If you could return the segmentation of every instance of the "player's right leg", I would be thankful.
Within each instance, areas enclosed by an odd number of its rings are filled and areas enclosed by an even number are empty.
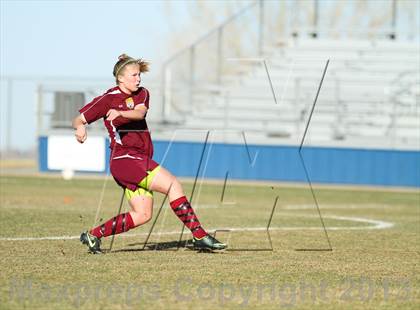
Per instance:
[[[153,208],[153,193],[142,188],[138,188],[135,192],[125,188],[125,194],[128,200],[132,210],[129,212],[115,216],[104,223],[96,227],[89,231],[83,232],[80,237],[80,241],[88,246],[89,251],[94,254],[102,253],[100,246],[102,238],[126,232],[131,229],[146,223],[151,220]]]
[[[130,191],[131,190],[126,189],[126,195],[128,199],[129,204],[132,210],[130,213],[135,227],[142,225],[150,221],[152,217],[153,213],[153,193],[144,189],[140,188],[134,192]]]

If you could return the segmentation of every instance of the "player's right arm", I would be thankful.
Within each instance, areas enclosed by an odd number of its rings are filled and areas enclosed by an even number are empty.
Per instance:
[[[73,119],[73,127],[76,131],[75,135],[78,142],[82,143],[87,139],[87,134],[85,125],[93,122],[101,118],[105,117],[109,109],[110,105],[110,97],[107,91],[104,95],[97,97],[91,102],[86,105],[81,109],[79,111],[81,114]]]
[[[80,143],[84,143],[84,142],[87,138],[87,133],[85,125],[86,124],[86,120],[83,114],[83,113],[74,118],[72,123],[73,127],[75,130],[75,134],[76,140]]]

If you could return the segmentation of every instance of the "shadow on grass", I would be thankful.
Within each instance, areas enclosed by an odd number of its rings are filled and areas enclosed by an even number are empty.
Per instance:
[[[111,253],[130,252],[153,251],[176,251],[180,249],[186,249],[200,253],[218,254],[222,253],[221,251],[201,250],[194,249],[192,239],[188,240],[180,241],[158,242],[152,242],[145,244],[140,242],[138,243],[133,243],[126,245],[129,247],[134,247],[132,248],[127,248],[109,251],[105,252],[109,254]]]
[[[114,250],[109,251],[109,249],[103,252],[109,253],[130,252],[153,251],[176,251],[184,249],[195,251],[198,253],[203,253],[218,254],[237,251],[240,252],[259,252],[263,251],[274,252],[273,248],[230,248],[223,250],[197,249],[193,247],[192,239],[181,241],[155,242],[150,242],[145,245],[143,242],[132,243],[125,246],[132,248],[126,248]],[[320,252],[324,250],[319,249]]]

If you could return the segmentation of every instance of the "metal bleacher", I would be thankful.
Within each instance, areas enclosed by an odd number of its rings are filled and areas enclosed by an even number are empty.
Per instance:
[[[419,107],[420,89],[420,49],[417,19],[407,19],[417,7],[412,3],[405,5],[396,1],[385,3],[370,1],[363,9],[353,1],[339,1],[335,7],[324,1],[294,1],[288,5],[284,2],[259,0],[243,7],[224,21],[173,55],[163,63],[162,88],[162,109],[160,125],[154,127],[158,136],[165,138],[165,132],[171,135],[173,131],[181,128],[185,131],[191,130],[246,131],[250,142],[266,144],[299,144],[303,135],[326,61],[330,60],[328,69],[309,128],[306,143],[316,145],[397,149],[420,149],[420,111]],[[378,10],[390,13],[379,22],[376,16]]]
[[[225,73],[220,84],[196,83],[192,96],[192,108],[190,113],[184,113],[181,122],[183,128],[198,129],[244,130],[256,141],[263,143],[297,143],[302,135],[309,115],[326,60],[330,58],[330,63],[307,136],[307,142],[322,145],[415,149],[420,147],[420,111],[419,107],[420,89],[419,57],[420,49],[416,42],[403,42],[387,40],[341,40],[310,38],[290,38],[265,49],[262,57],[266,62],[275,93],[274,98],[263,62],[256,60],[252,62],[237,60],[235,73]]]

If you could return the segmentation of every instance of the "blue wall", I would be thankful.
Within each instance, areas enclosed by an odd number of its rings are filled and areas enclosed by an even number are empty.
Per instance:
[[[303,147],[302,154],[312,182],[325,183],[384,185],[420,187],[420,151],[408,151],[338,148],[312,147]],[[199,175],[211,178],[224,178],[227,171],[229,172],[229,178],[240,179],[249,179],[306,182],[306,176],[299,157],[298,146],[271,146],[249,145],[248,150],[244,145],[222,144],[213,144],[206,147]],[[176,175],[194,177],[196,174],[203,148],[203,143],[189,143],[173,143],[163,164]],[[159,141],[154,143],[155,147],[155,160],[160,162],[169,145],[167,141]],[[251,164],[257,152],[258,154],[254,165]]]
[[[299,157],[298,146],[271,146],[251,145],[247,148],[243,145],[214,143],[207,145],[203,153],[204,143],[155,141],[154,145],[155,151],[154,159],[170,170],[174,175],[188,177],[195,177],[201,160],[200,177],[224,179],[227,172],[229,173],[229,179],[245,179],[306,182],[306,176]],[[303,147],[302,154],[312,182],[321,183],[380,185],[415,187],[420,187],[420,151],[380,150],[370,149],[337,148],[315,147]],[[41,171],[48,171],[46,163],[47,137],[41,137],[39,142],[39,166]]]

